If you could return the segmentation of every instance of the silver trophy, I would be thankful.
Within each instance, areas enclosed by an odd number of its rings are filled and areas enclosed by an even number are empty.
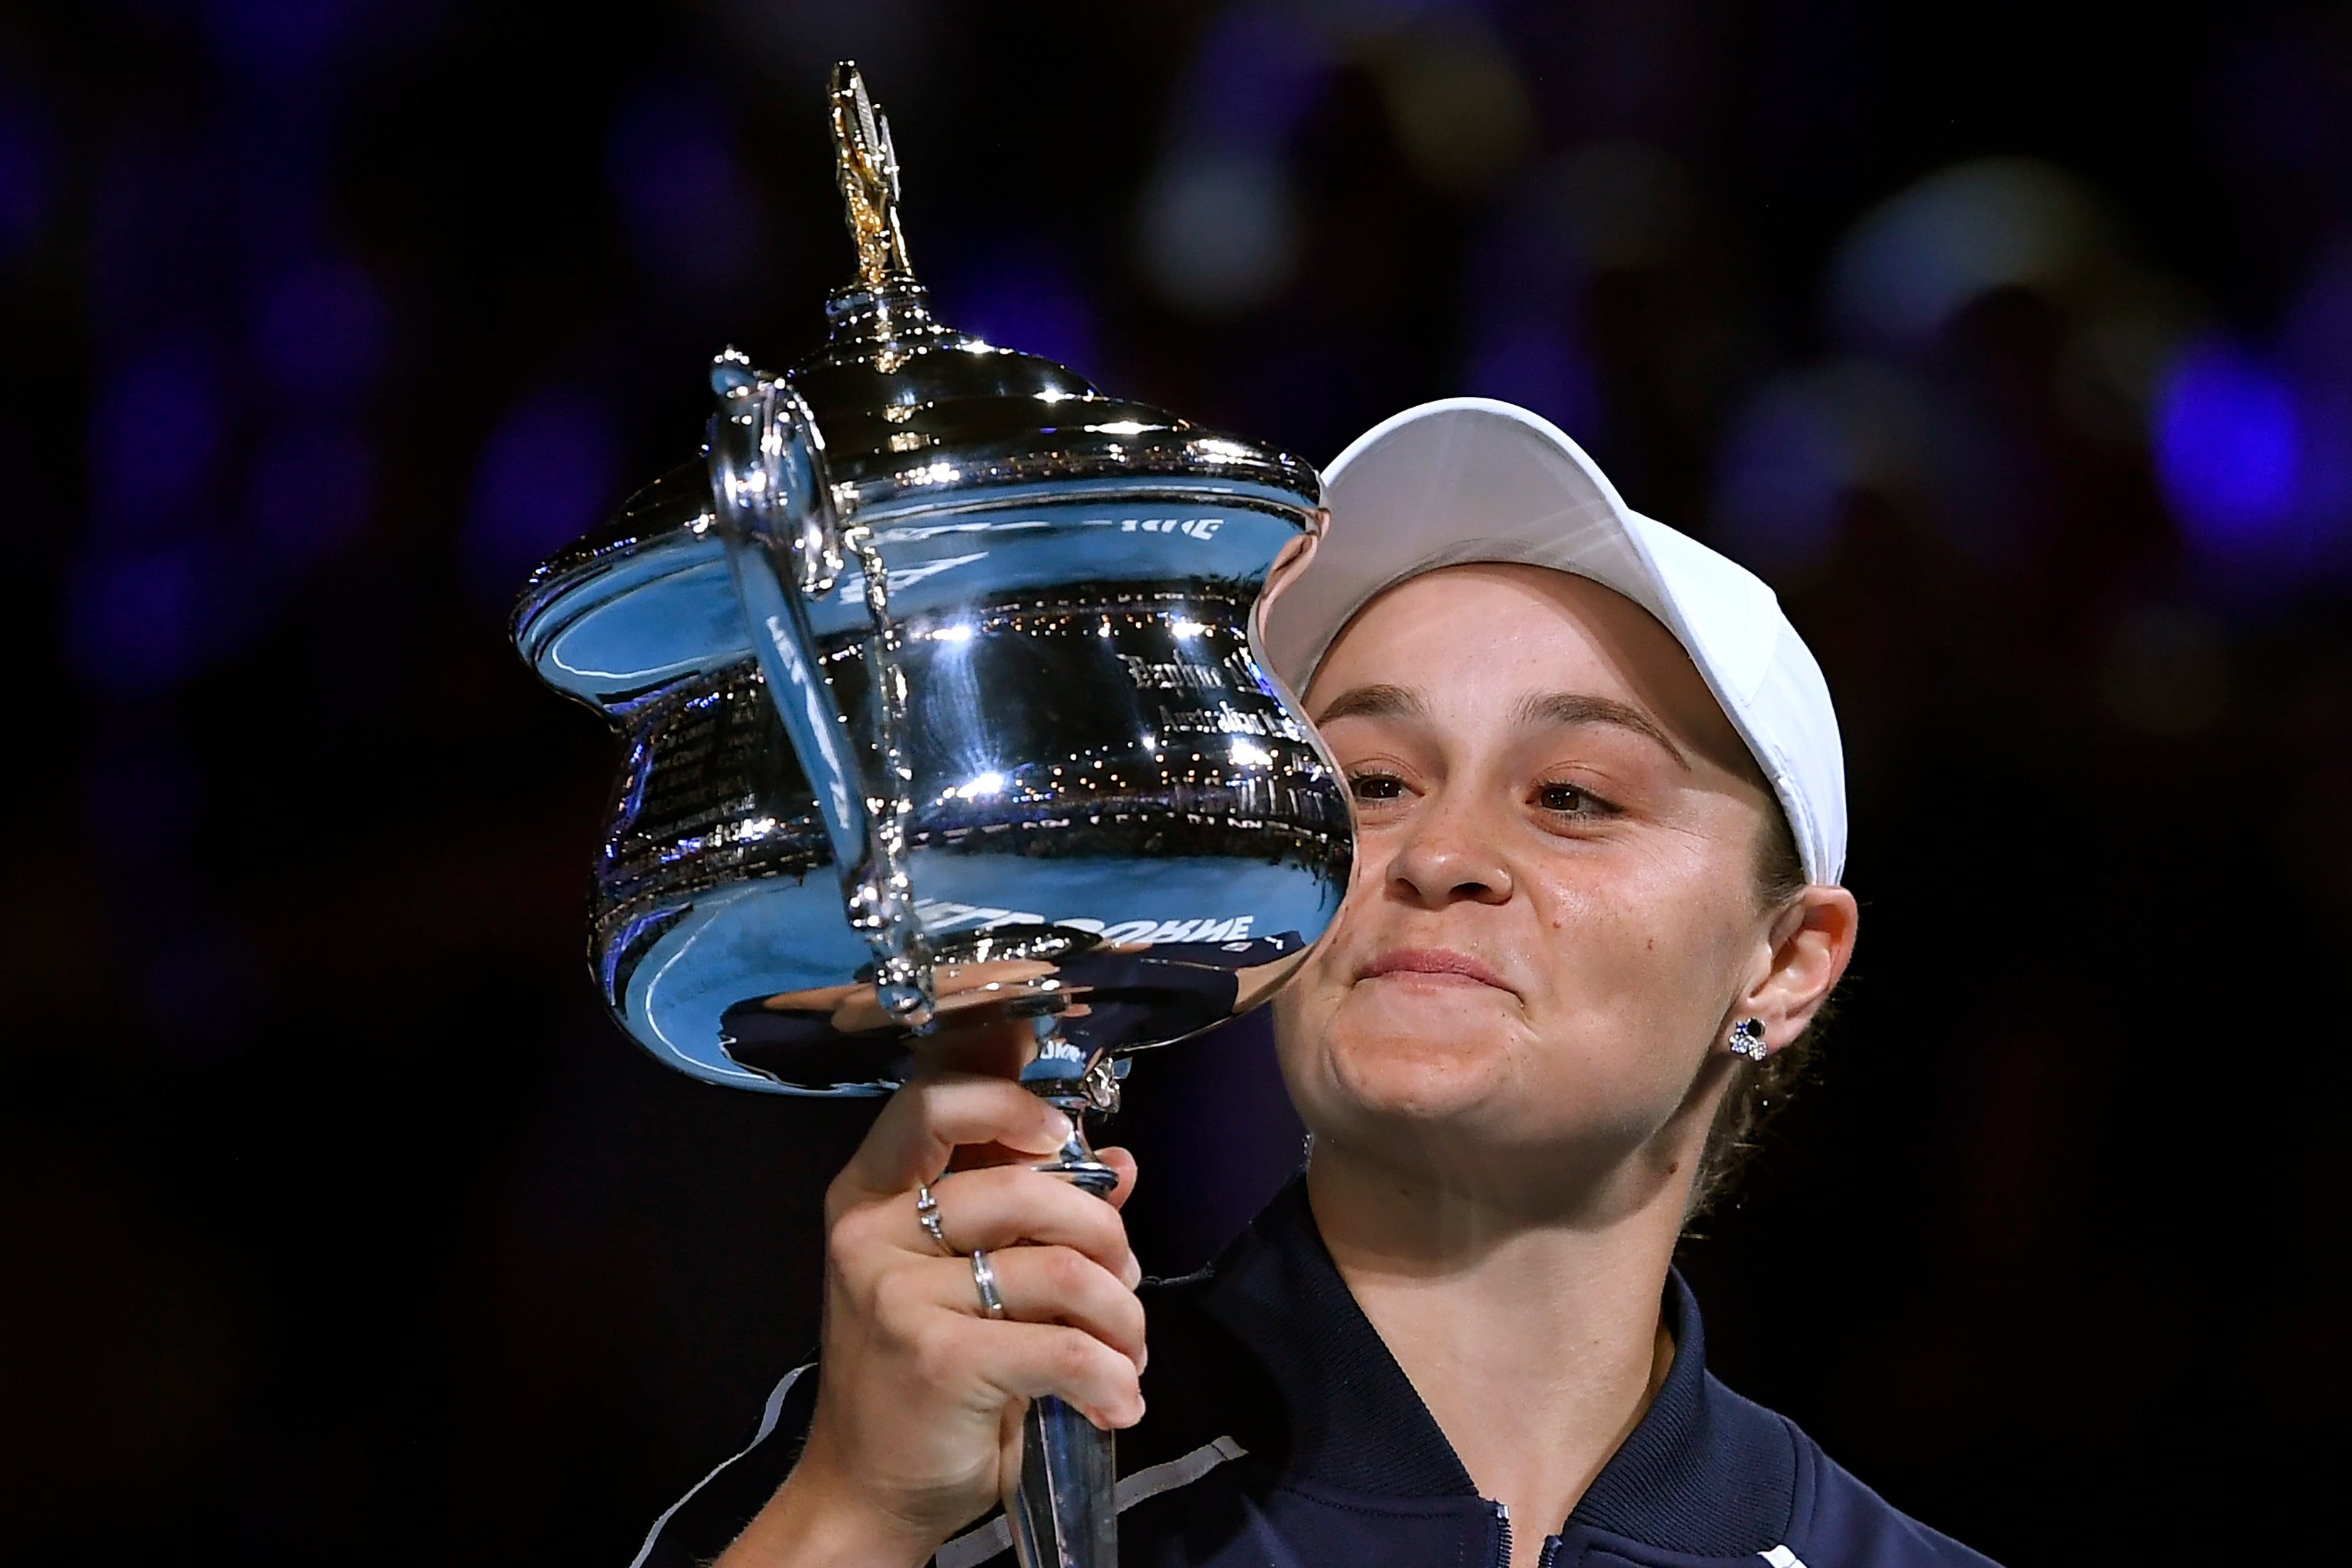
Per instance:
[[[889,128],[847,63],[831,81],[832,126],[859,276],[829,298],[827,346],[784,375],[763,374],[732,349],[717,357],[707,454],[638,491],[612,520],[536,570],[513,616],[514,641],[543,680],[602,711],[622,733],[626,754],[593,871],[590,961],[615,1020],[657,1058],[707,1081],[782,1095],[878,1096],[929,1065],[1016,1074],[1081,1129],[1046,1168],[1099,1194],[1114,1181],[1086,1142],[1084,1113],[1113,1109],[1127,1055],[1196,1034],[1267,996],[1336,916],[1351,869],[1351,820],[1337,770],[1260,655],[1260,595],[1304,566],[1324,523],[1315,470],[1294,457],[1104,395],[1063,365],[987,343],[939,323],[908,264]],[[1117,1559],[1111,1437],[1050,1397],[1029,1408],[1021,1474],[1004,1500],[1013,1542],[1026,1568],[1107,1568]]]

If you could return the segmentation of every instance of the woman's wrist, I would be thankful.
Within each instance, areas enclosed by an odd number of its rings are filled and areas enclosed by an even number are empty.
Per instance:
[[[822,1461],[805,1454],[775,1494],[712,1568],[919,1568],[932,1557],[940,1542],[856,1494],[856,1489],[826,1472]]]

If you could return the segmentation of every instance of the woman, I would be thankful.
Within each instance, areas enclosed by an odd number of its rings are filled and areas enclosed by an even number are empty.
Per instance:
[[[1003,1158],[1057,1149],[1060,1115],[1010,1083],[968,1078],[916,1082],[896,1096],[828,1194],[829,1253],[821,1373],[795,1373],[771,1399],[758,1440],[656,1525],[641,1562],[684,1562],[725,1548],[721,1566],[1010,1562],[995,1502],[1023,1400],[1052,1392],[1119,1430],[1122,1556],[1150,1564],[1799,1563],[1876,1568],[1984,1561],[1893,1510],[1783,1419],[1739,1398],[1705,1373],[1698,1313],[1670,1263],[1674,1247],[1848,963],[1857,907],[1842,886],[1845,809],[1834,720],[1817,668],[1762,584],[1712,552],[1628,510],[1571,441],[1522,409],[1456,399],[1402,414],[1351,446],[1327,476],[1332,523],[1316,562],[1268,612],[1266,643],[1348,777],[1360,820],[1357,874],[1337,924],[1274,1004],[1283,1076],[1313,1139],[1309,1166],[1208,1272],[1144,1286],[1115,1208],[1133,1185],[1131,1159],[1109,1205]],[[967,1253],[987,1251],[1008,1321],[987,1317]]]

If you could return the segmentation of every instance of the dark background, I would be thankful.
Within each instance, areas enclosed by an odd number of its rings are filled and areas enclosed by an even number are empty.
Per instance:
[[[1898,1505],[2013,1563],[2086,1563],[2174,1548],[2274,1560],[2326,1538],[2347,1372],[2338,1160],[2352,805],[2352,10],[2264,4],[1769,3],[1041,5],[734,0],[618,5],[349,0],[91,0],[0,14],[0,428],[12,823],[0,868],[0,1534],[12,1559],[627,1563],[652,1514],[746,1435],[762,1392],[813,1339],[818,1193],[870,1110],[726,1094],[659,1069],[599,1015],[582,963],[584,868],[615,753],[597,722],[534,684],[505,643],[504,610],[529,564],[698,441],[707,355],[730,340],[779,364],[816,345],[824,292],[849,272],[821,116],[825,64],[856,55],[897,126],[912,254],[953,322],[1069,362],[1104,385],[1327,458],[1372,420],[1425,396],[1479,391],[1530,403],[1589,444],[1634,505],[1708,538],[1768,574],[1824,661],[1845,722],[1864,937],[1824,1064],[1733,1205],[1685,1250],[1727,1378],[1792,1415]],[[1296,1157],[1262,1039],[1245,1034],[1138,1067],[1126,1126],[1148,1169],[1133,1214],[1147,1267],[1173,1271],[1207,1255]]]

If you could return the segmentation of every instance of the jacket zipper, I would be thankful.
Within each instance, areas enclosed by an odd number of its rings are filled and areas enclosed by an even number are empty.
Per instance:
[[[1507,1505],[1498,1502],[1492,1505],[1496,1509],[1498,1529],[1499,1549],[1496,1568],[1510,1568],[1513,1543],[1512,1526]],[[1562,1542],[1559,1535],[1546,1538],[1538,1561],[1538,1568],[1556,1568]]]

